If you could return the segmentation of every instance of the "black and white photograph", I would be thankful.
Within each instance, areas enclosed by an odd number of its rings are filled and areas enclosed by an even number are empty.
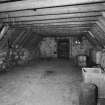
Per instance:
[[[105,105],[105,0],[0,0],[0,105]]]

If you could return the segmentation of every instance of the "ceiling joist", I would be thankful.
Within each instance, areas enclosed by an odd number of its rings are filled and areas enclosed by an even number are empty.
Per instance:
[[[80,23],[82,24],[70,24],[56,25],[45,25],[43,26],[39,25],[31,24],[17,25],[11,25],[10,28],[15,27],[33,27],[37,28],[50,27],[90,27],[95,23],[88,23],[84,24]]]
[[[105,1],[103,0],[80,0],[82,1],[78,0],[79,1],[75,0],[64,0],[66,1],[62,0],[63,1],[59,0],[53,0],[53,2],[50,0],[45,1],[31,0],[32,1],[28,0],[22,0],[24,1],[13,2],[0,4],[0,12],[12,11],[25,10],[30,9],[34,9],[32,8],[38,9],[43,8],[41,9],[45,8],[49,8],[60,7],[69,6],[70,4],[70,6],[85,5],[89,5],[105,3]]]
[[[4,24],[8,24],[10,27],[11,28],[22,28],[32,30],[37,33],[46,35],[47,34],[51,35],[58,34],[78,34],[83,33],[89,31],[99,20],[101,16],[102,18],[103,13],[105,10],[105,0],[43,0],[17,0],[12,2],[12,0],[1,0],[0,7],[0,22]]]
[[[59,35],[57,36],[61,35],[65,35],[63,36],[68,35],[74,35],[81,34],[88,31],[89,30],[80,29],[82,30],[74,30],[64,31],[60,30],[62,31],[59,30],[55,31],[51,30],[50,32],[47,30],[36,30],[34,29],[32,30],[39,34],[44,35],[48,35],[46,36],[51,35]]]
[[[36,13],[31,12],[33,11],[29,12],[29,14],[24,12],[22,13],[21,11],[20,13],[16,12],[14,13],[16,14],[12,13],[8,13],[10,14],[3,12],[5,13],[0,13],[0,19],[16,19],[14,18],[19,19],[25,18],[23,19],[27,18],[25,19],[32,18],[39,19],[37,18],[41,19],[46,18],[46,19],[50,18],[59,17],[71,17],[71,18],[75,17],[73,18],[78,17],[90,17],[88,16],[92,17],[93,16],[94,17],[103,15],[102,14],[100,11],[96,12],[89,12],[75,13],[71,12],[73,13],[64,13],[50,14],[43,14],[45,15],[41,14],[43,15],[39,14],[41,15],[36,15]],[[26,12],[28,12],[27,10]]]
[[[89,15],[89,11],[91,16],[91,14],[96,15],[94,14],[99,15],[100,15],[102,14],[98,12],[100,12],[105,11],[104,5],[102,4],[96,4],[98,5],[94,4],[96,5],[90,5],[92,6],[88,5],[84,6],[70,7],[71,6],[63,7],[50,8],[44,9],[40,9],[36,11],[32,10],[22,11],[15,12],[5,13],[7,12],[0,13],[0,17],[3,18],[24,18],[29,17],[40,16],[53,15],[65,15],[69,14],[70,17],[70,14],[72,18],[73,16],[73,15],[77,14],[78,17],[78,13],[79,14],[83,13],[84,17],[86,14],[86,17],[88,13]],[[37,17],[40,18],[42,17]],[[53,17],[55,16],[51,16]]]
[[[44,26],[57,25],[65,25],[69,24],[73,25],[84,24],[93,24],[97,22],[95,21],[76,21],[78,22],[75,21],[73,22],[63,22],[55,23],[57,22],[53,23],[55,22],[51,23],[41,23],[29,22],[25,22],[11,23],[9,24],[10,26],[15,25],[33,25],[40,26]]]
[[[4,20],[0,22],[3,23],[1,22],[5,23],[9,23],[13,24],[11,23],[15,24],[18,23],[16,24],[21,23],[29,23],[40,24],[44,23],[42,24],[51,23],[57,23],[66,22],[64,23],[69,22],[80,22],[93,21],[93,22],[98,20],[98,18],[96,17],[88,17],[86,18],[83,17],[79,18],[58,18],[50,19],[36,20],[27,20],[13,21],[9,20],[5,21]]]
[[[62,26],[57,26],[53,27],[55,26],[49,27],[40,27],[28,26],[14,26],[10,28],[28,28],[41,29],[39,28],[48,29],[55,29],[53,28],[60,29],[58,28],[62,29],[66,29],[67,28],[67,29],[72,28],[86,28],[84,27],[89,28],[89,26],[65,26],[67,27]]]
[[[91,17],[89,18],[93,17],[97,17],[102,16],[102,13],[97,13],[91,12],[93,13],[84,13],[70,14],[65,14],[55,15],[51,15],[39,16],[35,16],[23,17],[19,17],[15,18],[11,17],[12,18],[8,17],[10,18],[6,17],[2,17],[1,15],[0,20],[5,21],[24,21],[22,20],[26,21],[31,20],[37,20],[35,21],[40,20],[45,20],[54,19],[58,19],[62,18],[60,19],[65,18],[87,18]]]
[[[38,29],[40,28],[36,29],[33,27],[27,27],[25,28],[29,28],[37,30],[69,30],[73,29],[77,30],[84,29],[90,29],[90,27],[77,27],[71,28],[73,27],[70,28],[66,28],[68,27],[64,28],[55,28],[57,27],[53,28],[42,28]],[[14,29],[23,29],[21,27],[17,27]]]
[[[58,24],[54,25],[42,25],[30,24],[26,24],[22,25],[24,24],[21,25],[17,24],[19,25],[14,25],[10,26],[10,28],[14,28],[27,29],[32,29],[30,28],[36,29],[49,28],[69,28],[82,27],[90,27],[91,28],[92,27],[94,23],[86,23],[76,24],[72,24],[68,23],[70,24],[66,23],[64,24],[60,24],[56,25]]]

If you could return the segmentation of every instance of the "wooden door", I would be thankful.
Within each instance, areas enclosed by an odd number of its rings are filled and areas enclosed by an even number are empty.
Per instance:
[[[69,40],[67,39],[61,39],[59,40],[58,41],[57,52],[58,58],[62,58],[67,59],[69,58]]]

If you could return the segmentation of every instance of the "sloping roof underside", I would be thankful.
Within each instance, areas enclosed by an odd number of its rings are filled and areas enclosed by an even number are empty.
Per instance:
[[[0,0],[0,21],[1,25],[0,27],[2,27],[2,25],[8,25],[9,27],[9,29],[7,33],[8,35],[8,37],[12,37],[12,42],[14,39],[14,43],[17,43],[22,45],[23,46],[28,46],[27,42],[31,43],[30,44],[30,45],[34,45],[37,38],[41,39],[38,37],[41,36],[59,36],[61,35],[66,36],[64,35],[72,36],[76,36],[82,34],[86,34],[87,38],[88,38],[94,43],[99,43],[99,45],[104,46],[105,42],[105,0]]]

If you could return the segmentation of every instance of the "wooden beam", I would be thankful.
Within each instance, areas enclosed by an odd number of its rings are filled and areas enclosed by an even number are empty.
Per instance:
[[[103,31],[105,32],[105,21],[101,22],[103,21],[97,21],[96,23],[102,30]]]
[[[51,25],[40,25],[30,24],[26,24],[18,25],[20,24],[16,25],[9,26],[12,28],[18,28],[19,27],[25,29],[33,27],[34,28],[43,28],[44,27],[48,28],[52,27],[50,28],[57,27],[91,27],[96,23],[86,23],[76,24],[72,24],[68,23],[70,24],[65,24]]]
[[[62,20],[66,19],[64,20],[69,20],[73,21],[78,20],[95,20],[99,17],[103,15],[88,16],[82,16],[72,17],[69,15],[62,15],[60,16],[50,16],[52,17],[49,16],[45,17],[47,16],[43,17],[39,17],[41,16],[36,17],[32,17],[28,18],[30,17],[26,18],[9,18],[5,19],[7,18],[3,19],[0,19],[1,22],[24,22],[37,21],[35,22],[42,21],[54,21],[58,20],[58,21]]]
[[[44,27],[48,28],[52,27],[50,28],[57,27],[91,27],[94,23],[89,24],[91,23],[87,24],[89,23],[85,24],[71,24],[57,25],[50,25],[40,26],[33,24],[19,25],[14,25],[10,26],[10,28],[19,27],[24,27],[22,28],[29,27],[42,28]]]
[[[48,32],[55,31],[60,31],[58,30],[63,31],[67,31],[76,30],[80,30],[89,29],[89,27],[76,27],[74,28],[44,28],[40,29],[42,28],[38,29],[32,28],[30,29],[35,29],[37,31],[42,31],[40,30],[44,31],[42,30],[46,31],[50,31]]]
[[[75,35],[83,33],[89,30],[77,30],[63,31],[50,31],[52,32],[46,31],[44,31],[40,30],[42,31],[37,31],[33,29],[33,31],[34,31],[38,34],[43,35],[41,36],[45,35],[49,36],[47,35],[59,35],[57,36],[61,35],[65,36],[66,35]]]
[[[104,18],[103,16],[99,18],[99,22],[98,20],[97,23],[101,23],[102,26],[105,27],[105,16]]]
[[[56,28],[57,27],[53,28],[37,28],[37,29],[33,27],[33,28],[30,29],[41,30],[62,30],[63,32],[63,29],[66,30],[68,30],[77,29],[75,30],[80,29],[89,29],[91,27],[77,27],[65,28]]]
[[[25,30],[23,30],[18,36],[14,42],[13,43],[14,45],[18,43],[21,39],[23,35],[25,32]]]
[[[100,43],[99,44],[95,36],[89,31],[88,31],[86,35],[86,38],[93,44],[91,45],[97,46],[95,45],[101,46]]]
[[[7,12],[0,13],[0,19],[2,19],[9,18],[7,19],[12,18],[10,19],[15,18],[26,18],[33,17],[37,19],[39,18],[43,19],[44,18],[61,16],[62,17],[63,16],[67,17],[65,16],[74,17],[80,17],[84,16],[82,17],[89,16],[93,16],[102,15],[101,10],[97,11],[98,10],[92,11],[92,8],[91,11],[86,10],[88,11],[79,11],[80,10],[76,11],[75,12],[75,8],[74,10],[72,9],[69,11],[68,11],[64,9],[65,10],[59,10],[59,12],[53,10],[50,12],[49,10],[46,14],[46,11],[41,12],[41,10],[37,12],[37,11],[30,10],[24,11],[13,12],[5,13]],[[84,10],[84,8],[82,9]]]
[[[105,31],[99,26],[101,25],[96,23],[95,27],[97,31],[98,34],[99,32],[99,36],[102,40],[105,45]]]
[[[90,24],[88,23],[92,24],[97,22],[95,21],[82,21],[78,22],[74,21],[76,22],[67,22],[53,23],[39,23],[37,24],[33,22],[26,22],[18,23],[20,22],[11,24],[9,25],[33,25],[40,26],[44,26],[57,25],[65,25],[69,24],[73,25],[77,25],[80,24],[78,25],[85,24]]]
[[[0,0],[0,4],[5,3],[15,2],[18,1],[23,1],[21,0]]]
[[[0,13],[0,17],[3,18],[8,18],[12,19],[12,17],[16,18],[20,17],[18,18],[28,18],[33,16],[37,16],[34,18],[39,19],[37,18],[41,19],[39,18],[43,19],[44,18],[43,16],[45,16],[45,18],[52,17],[56,17],[54,16],[46,16],[49,15],[61,15],[62,18],[62,15],[66,16],[67,14],[72,17],[76,17],[75,15],[77,14],[77,18],[79,16],[83,16],[81,15],[85,16],[86,15],[87,17],[90,11],[90,15],[94,14],[97,15],[101,15],[101,13],[98,13],[105,10],[104,6],[101,4],[98,5],[93,5],[89,6],[91,5],[73,7],[68,6],[66,7],[48,8],[50,9],[40,9],[36,11],[32,10],[23,11],[13,12],[5,13],[7,12]],[[38,17],[38,16],[42,16],[42,17]],[[82,13],[84,14],[81,14]]]
[[[83,33],[86,33],[84,32],[80,33],[74,34],[68,34],[62,35],[64,34],[59,34],[47,35],[43,35],[43,37],[50,37],[48,36],[56,38],[59,37],[65,37],[63,38],[70,37],[76,37]]]
[[[59,0],[55,0],[51,1],[51,0],[44,1],[40,1],[36,0],[38,1],[32,0],[30,1],[26,0],[28,1],[24,1],[14,2],[8,3],[0,4],[0,12],[8,11],[12,11],[23,10],[35,8],[47,8],[51,7],[49,8],[56,7],[61,7],[62,6],[63,7],[68,5],[72,6],[76,5],[74,6],[81,5],[94,4],[101,3],[105,3],[105,1],[103,0],[80,0],[82,1],[78,0],[79,1],[75,0],[61,0],[63,1]]]
[[[28,23],[41,24],[54,23],[59,23],[63,22],[61,23],[74,22],[80,22],[93,21],[93,22],[98,20],[98,18],[96,17],[90,17],[84,18],[80,17],[82,18],[59,18],[55,19],[57,18],[53,19],[49,19],[37,20],[30,20],[16,21],[0,21],[3,23],[18,24],[21,23]]]
[[[20,45],[24,42],[25,38],[29,35],[26,34],[28,34],[32,31],[28,30],[25,30],[25,31],[17,42],[18,42],[19,45],[22,46]]]
[[[61,14],[51,15],[37,16],[29,16],[31,15],[24,17],[25,16],[21,17],[14,17],[16,18],[12,17],[7,18],[9,17],[2,17],[1,15],[0,20],[5,21],[13,21],[11,20],[18,21],[23,21],[24,19],[24,21],[28,20],[26,21],[31,20],[37,20],[35,21],[40,20],[45,20],[54,19],[67,18],[87,18],[91,17],[89,18],[93,17],[97,17],[102,16],[102,13],[90,12],[92,13],[84,13],[70,14]]]
[[[66,31],[75,30],[80,30],[85,29],[83,30],[87,29],[85,30],[91,29],[88,27],[78,27],[74,28],[47,28],[39,29],[32,28],[30,29],[34,29],[39,31],[41,30],[44,31],[42,30],[49,31],[51,30],[52,31],[60,31],[58,30],[62,31]]]
[[[67,25],[61,26],[63,25],[55,26],[40,26],[38,27],[31,25],[17,26],[11,26],[11,28],[26,28],[33,29],[31,28],[38,29],[65,29],[78,28],[91,28],[93,26],[90,24],[88,25],[82,25],[84,26],[80,25]]]
[[[21,28],[19,29],[23,28],[21,29],[25,28],[29,28],[40,29],[64,29],[77,28],[91,28],[88,26],[77,26],[71,27],[73,26],[69,27],[71,26],[67,27],[55,27],[57,26],[53,27],[38,27],[28,26],[20,27],[22,26],[19,26],[15,27],[10,27],[14,29],[17,28]]]
[[[32,30],[30,31],[28,31],[25,36],[21,43],[20,44],[23,48],[24,46],[24,45],[27,41],[29,45],[29,40],[32,36]]]
[[[102,33],[103,35],[102,30],[100,30],[98,26],[96,25],[98,24],[94,24],[93,28],[89,31],[91,31],[92,34],[93,32],[93,34],[96,38],[101,44],[102,45],[104,45],[105,43],[105,37],[103,37]]]

